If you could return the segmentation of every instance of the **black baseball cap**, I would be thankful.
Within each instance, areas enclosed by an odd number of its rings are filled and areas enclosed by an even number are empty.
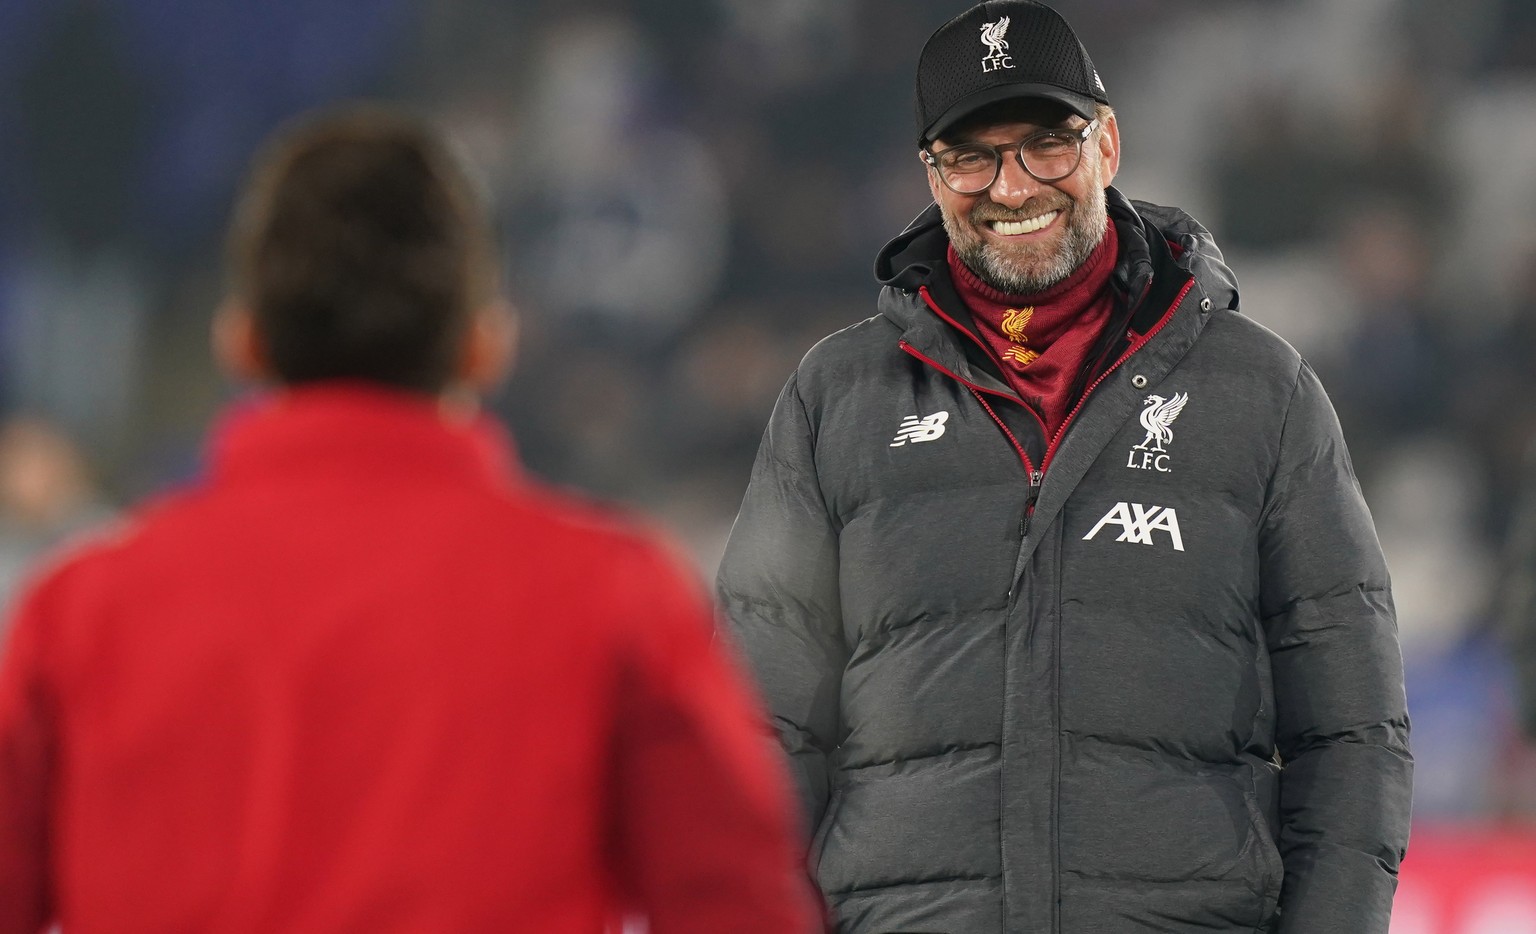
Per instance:
[[[1054,9],[1033,0],[988,0],[972,7],[938,29],[928,40],[920,53],[916,84],[916,112],[920,146],[928,144],[960,120],[984,106],[1008,99],[1039,98],[1058,102],[1085,119],[1093,119],[1095,103],[1109,104],[1103,85],[1087,53],[1070,26]]]

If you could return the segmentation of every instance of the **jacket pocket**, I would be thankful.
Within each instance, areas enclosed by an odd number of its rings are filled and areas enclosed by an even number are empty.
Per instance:
[[[841,807],[845,792],[841,785],[834,789],[816,833],[813,838],[809,852],[809,869],[813,878],[820,882],[820,870],[830,835]]]
[[[1284,869],[1277,845],[1272,836],[1268,820],[1259,808],[1256,795],[1252,793],[1245,793],[1244,800],[1250,823],[1250,832],[1248,846],[1259,874],[1257,892],[1262,898],[1263,911],[1255,930],[1267,932],[1276,919],[1278,902],[1284,878]]]

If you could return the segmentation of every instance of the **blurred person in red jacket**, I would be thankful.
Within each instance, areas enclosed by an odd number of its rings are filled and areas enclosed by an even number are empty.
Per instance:
[[[216,353],[236,374],[273,390],[231,411],[213,437],[207,477],[68,551],[26,590],[0,664],[0,933],[33,934],[57,922],[72,934],[149,931],[600,932],[626,916],[643,918],[653,934],[805,931],[814,923],[809,885],[797,871],[787,780],[769,754],[748,689],[711,638],[711,611],[703,592],[650,535],[517,477],[507,442],[472,401],[500,377],[512,346],[510,314],[499,300],[488,226],[460,171],[428,130],[384,111],[356,110],[311,120],[281,135],[258,161],[231,236],[235,286],[215,325]]]

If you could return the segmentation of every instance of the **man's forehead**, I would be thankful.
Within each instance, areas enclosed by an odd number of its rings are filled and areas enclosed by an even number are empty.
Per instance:
[[[1067,107],[1052,101],[1031,98],[1000,102],[981,108],[944,132],[941,139],[946,142],[972,139],[998,131],[1013,131],[1061,127],[1070,124],[1074,115]]]

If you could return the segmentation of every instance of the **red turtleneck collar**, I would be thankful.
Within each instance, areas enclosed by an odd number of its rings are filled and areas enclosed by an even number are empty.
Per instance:
[[[971,311],[978,330],[1011,387],[1041,417],[1049,441],[1065,421],[1071,387],[1113,311],[1113,292],[1109,285],[1119,246],[1114,224],[1108,222],[1103,239],[1082,265],[1063,281],[1036,295],[1007,295],[986,284],[960,260],[952,245],[948,250],[948,265],[958,294]]]

